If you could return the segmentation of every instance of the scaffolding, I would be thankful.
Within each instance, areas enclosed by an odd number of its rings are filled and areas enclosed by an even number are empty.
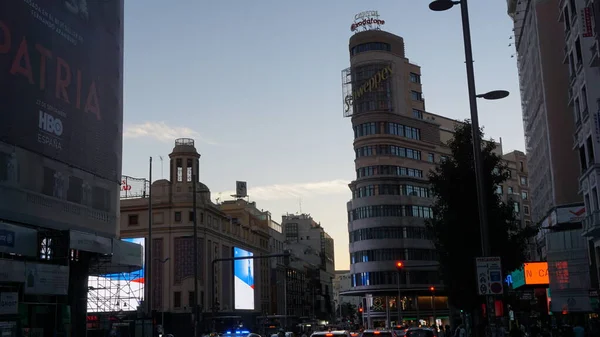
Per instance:
[[[128,312],[136,311],[141,308],[144,297],[144,270],[139,268],[130,267],[116,271],[113,267],[110,256],[101,256],[90,268],[90,274],[88,282],[87,311],[97,313],[108,313],[112,315],[118,316]]]

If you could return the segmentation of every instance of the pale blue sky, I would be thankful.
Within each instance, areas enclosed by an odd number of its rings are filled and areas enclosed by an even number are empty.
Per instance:
[[[467,118],[469,113],[459,8],[440,13],[428,11],[428,1],[414,0],[357,1],[353,0],[175,0],[126,1],[125,24],[125,90],[123,174],[148,177],[148,156],[155,157],[154,179],[162,178],[159,156],[165,157],[164,176],[168,177],[167,154],[172,150],[174,137],[196,138],[196,147],[202,155],[200,175],[216,197],[223,191],[222,198],[228,197],[237,180],[248,180],[249,194],[259,207],[270,210],[275,220],[280,221],[282,212],[299,212],[301,199],[302,211],[312,214],[336,240],[336,269],[346,269],[349,265],[346,205],[351,196],[347,183],[355,177],[352,146],[353,136],[350,120],[342,117],[341,70],[349,66],[348,46],[349,28],[355,14],[365,10],[377,10],[386,23],[383,29],[405,38],[407,58],[422,67],[422,80],[427,111],[459,119]],[[513,47],[509,47],[512,23],[506,12],[506,1],[478,0],[470,3],[475,62],[476,84],[479,92],[497,89],[508,89],[512,96],[502,101],[479,103],[480,119],[488,137],[502,138],[505,152],[524,149],[516,61]]]

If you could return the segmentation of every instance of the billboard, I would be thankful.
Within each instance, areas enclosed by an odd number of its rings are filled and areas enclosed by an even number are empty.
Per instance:
[[[3,94],[0,100],[3,121],[0,125],[0,137],[4,141],[96,174],[101,177],[116,182],[120,181],[122,147],[123,93],[123,35],[122,31],[123,13],[123,1],[60,0],[54,1],[31,1],[1,1],[0,6],[0,90]]]
[[[53,1],[20,0],[16,1],[0,1],[0,93],[0,109],[2,116],[0,129],[0,194],[4,194],[5,185],[11,183],[12,190],[19,190],[21,195],[11,195],[8,199],[20,200],[31,199],[31,195],[23,196],[25,189],[54,198],[42,202],[56,211],[76,206],[60,204],[56,199],[61,199],[108,213],[94,216],[107,219],[112,228],[80,218],[72,220],[73,224],[88,223],[88,227],[116,234],[116,221],[117,195],[121,178],[123,108],[123,1],[59,0]],[[36,209],[32,211],[18,204],[1,210],[10,219],[62,229],[69,229],[56,223],[77,214],[91,213],[87,210],[72,210],[67,214],[48,221],[50,210]],[[23,214],[43,214],[46,221],[26,219]]]
[[[234,308],[237,310],[255,310],[254,295],[254,259],[241,259],[239,260],[234,260]],[[253,257],[253,253],[238,247],[233,247],[233,258]]]
[[[142,246],[142,255],[143,259],[142,268],[130,272],[92,276],[88,277],[88,287],[89,289],[87,303],[88,312],[106,312],[135,311],[144,299],[144,280],[146,261],[145,238],[124,238],[123,241],[134,243],[138,244]]]
[[[350,117],[355,114],[373,111],[393,111],[392,86],[394,70],[391,63],[387,62],[377,62],[345,69],[342,72],[342,86],[344,117]]]

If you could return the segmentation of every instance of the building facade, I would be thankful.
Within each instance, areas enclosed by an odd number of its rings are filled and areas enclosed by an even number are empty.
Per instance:
[[[299,297],[295,298],[288,290],[288,310],[295,310],[287,314],[314,319],[328,320],[333,318],[334,311],[333,294],[333,283],[335,267],[333,240],[325,231],[323,227],[307,214],[291,215],[282,215],[282,226],[285,239],[284,249],[291,253],[292,261],[287,272],[289,282],[288,287],[300,278],[304,278],[305,282],[299,289],[302,293],[298,293]],[[300,307],[294,308],[294,303],[301,303]]]
[[[165,312],[167,317],[164,323],[165,331],[184,333],[192,328],[190,317],[197,302],[203,315],[202,328],[209,329],[210,318],[212,314],[236,316],[247,326],[253,326],[256,315],[267,309],[269,300],[263,292],[267,291],[262,285],[269,284],[269,274],[262,261],[254,259],[254,285],[260,285],[254,288],[253,310],[236,311],[235,301],[233,263],[228,261],[214,264],[216,270],[212,271],[212,260],[233,257],[234,248],[243,249],[257,255],[268,254],[268,227],[260,212],[255,211],[255,205],[236,201],[219,205],[212,202],[209,188],[198,180],[200,157],[192,139],[177,139],[170,157],[170,179],[154,180],[150,193],[152,204],[152,243],[148,240],[149,209],[149,195],[121,200],[120,234],[126,238],[146,238],[147,251],[151,251],[153,255],[146,254],[146,260],[151,261],[151,289],[146,291],[146,296],[152,296],[152,309],[158,312]],[[193,230],[194,214],[198,225],[198,295],[194,291],[194,243]],[[196,208],[194,212],[194,182],[196,186]]]
[[[573,135],[580,122],[573,114],[569,106],[575,96],[580,96],[581,92],[579,87],[576,92],[570,89],[569,67],[566,63],[572,50],[565,48],[564,40],[572,35],[563,23],[559,22],[559,2],[567,2],[556,0],[540,1],[530,0],[526,1],[508,0],[508,13],[514,22],[513,37],[519,75],[524,131],[529,170],[532,174],[529,178],[529,197],[531,204],[531,221],[539,225],[555,207],[581,202],[582,198],[579,192],[578,178],[580,173],[576,163],[580,160],[574,150]]]
[[[428,186],[427,173],[450,152],[444,145],[451,138],[456,121],[425,112],[425,103],[422,90],[420,68],[406,59],[404,42],[401,37],[379,30],[358,32],[349,39],[350,67],[342,72],[345,97],[345,116],[351,117],[354,136],[356,179],[349,184],[353,198],[348,204],[348,218],[351,289],[341,294],[364,297],[369,327],[380,326],[396,322],[398,283],[401,287],[403,316],[414,321],[429,320],[428,324],[434,324],[430,287],[438,288],[435,306],[438,317],[448,316],[447,301],[439,278],[437,256],[432,238],[425,228],[425,221],[432,216],[432,197]],[[406,268],[399,274],[396,268],[396,261],[403,261]]]
[[[271,284],[271,303],[269,313],[277,316],[286,314],[285,287],[286,268],[284,258],[274,258],[270,260]],[[284,245],[285,238],[283,234],[282,226],[271,219],[269,223],[269,250],[270,254],[282,254],[285,252]]]

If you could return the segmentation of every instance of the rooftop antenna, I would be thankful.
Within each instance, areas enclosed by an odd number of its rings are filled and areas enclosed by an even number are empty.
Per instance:
[[[299,201],[299,213],[302,214],[302,200],[300,196]]]
[[[159,156],[159,158],[161,162],[161,179],[164,179],[164,164],[163,157],[161,156]]]

